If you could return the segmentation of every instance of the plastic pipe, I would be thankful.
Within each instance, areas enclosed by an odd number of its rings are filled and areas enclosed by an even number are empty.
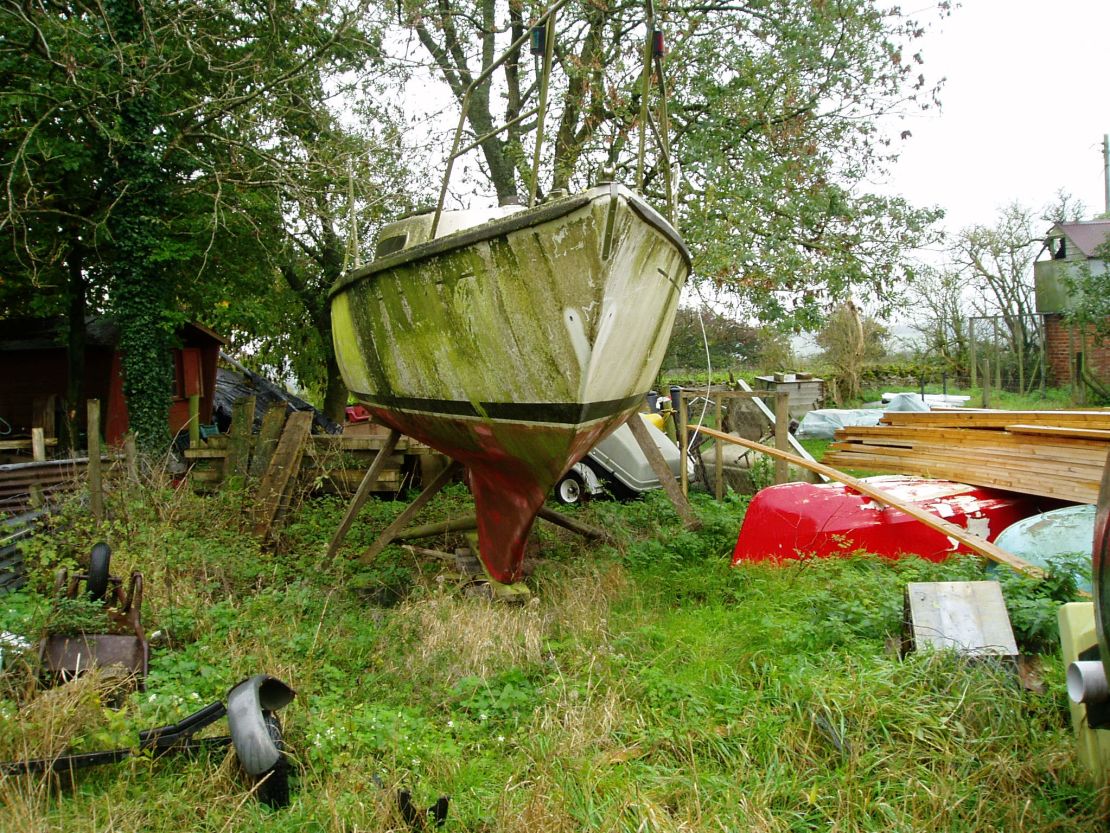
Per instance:
[[[1069,665],[1066,674],[1066,684],[1069,697],[1074,703],[1095,703],[1103,701],[1110,697],[1110,688],[1103,663],[1096,661],[1075,661]]]

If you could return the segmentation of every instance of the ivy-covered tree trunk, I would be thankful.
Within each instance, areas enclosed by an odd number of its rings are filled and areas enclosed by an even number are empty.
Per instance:
[[[172,333],[168,325],[173,302],[172,285],[155,268],[159,234],[167,209],[164,176],[154,144],[159,122],[154,93],[147,87],[121,104],[118,132],[120,143],[116,158],[116,182],[120,184],[119,199],[110,224],[116,254],[111,284],[111,304],[120,328],[119,345],[130,428],[136,432],[140,446],[148,451],[162,451],[168,440],[168,416],[172,379]],[[118,40],[131,45],[143,37],[141,5],[125,0],[108,5]]]

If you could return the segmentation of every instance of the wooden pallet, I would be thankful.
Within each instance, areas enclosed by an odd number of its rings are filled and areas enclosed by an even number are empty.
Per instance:
[[[190,479],[195,488],[206,490],[217,488],[232,474],[261,478],[267,469],[286,421],[284,406],[266,413],[260,432],[254,435],[237,435],[234,429],[230,434],[211,437],[184,452],[185,458],[192,463]],[[358,487],[363,475],[385,443],[387,433],[365,430],[351,435],[312,435],[306,439],[299,465],[298,480],[317,484],[319,491],[350,497]],[[403,435],[372,488],[373,493],[394,494],[404,483],[406,472],[419,467],[427,457],[442,457],[431,448]],[[432,467],[438,470],[443,464],[438,463]]]

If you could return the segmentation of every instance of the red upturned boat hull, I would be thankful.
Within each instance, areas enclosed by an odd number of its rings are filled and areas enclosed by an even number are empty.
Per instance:
[[[780,561],[811,556],[842,556],[862,551],[892,558],[913,554],[938,562],[957,552],[970,552],[964,546],[896,509],[882,505],[840,483],[819,484],[791,483],[763,489],[754,497],[745,516],[734,551],[733,564],[743,561]],[[991,541],[1006,527],[1047,507],[1047,501],[1032,496],[944,481],[894,475],[868,478],[867,482]]]

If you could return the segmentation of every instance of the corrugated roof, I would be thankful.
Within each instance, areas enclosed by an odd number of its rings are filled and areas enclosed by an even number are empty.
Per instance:
[[[1088,258],[1097,256],[1099,248],[1110,240],[1110,220],[1093,220],[1064,223],[1058,224],[1058,228],[1066,235],[1069,241],[1073,244]]]

